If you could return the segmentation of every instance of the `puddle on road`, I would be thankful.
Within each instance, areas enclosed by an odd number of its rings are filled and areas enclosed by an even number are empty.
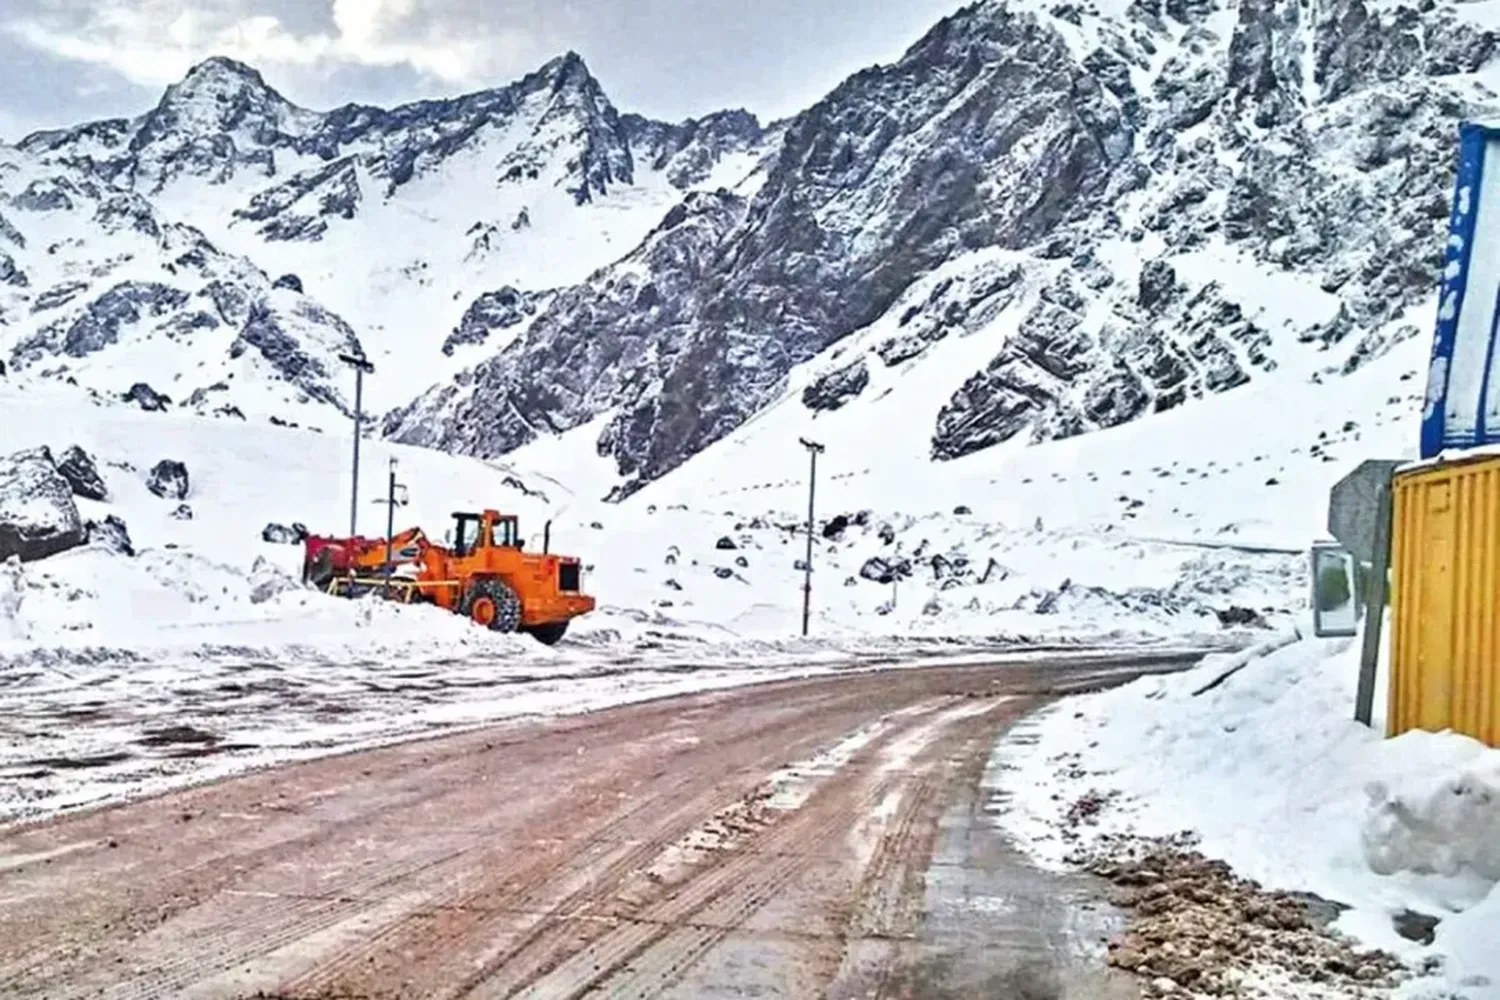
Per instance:
[[[927,872],[923,923],[915,941],[906,943],[888,992],[915,1000],[965,1000],[976,997],[995,997],[1010,1000],[1135,1000],[1140,994],[1132,977],[1105,966],[1105,941],[1124,928],[1126,916],[1108,903],[1104,884],[1089,877],[1042,871],[1032,865],[994,824],[994,812],[1003,809],[1009,796],[994,789],[975,788],[944,815],[932,861]]]

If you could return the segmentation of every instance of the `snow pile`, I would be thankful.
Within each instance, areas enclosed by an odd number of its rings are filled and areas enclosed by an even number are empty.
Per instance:
[[[1312,893],[1350,907],[1335,927],[1417,964],[1439,957],[1446,988],[1469,1000],[1500,996],[1500,964],[1494,948],[1500,932],[1500,752],[1460,735],[1413,732],[1391,740],[1352,721],[1360,645],[1354,641],[1307,639],[1253,657],[1211,656],[1189,673],[1143,679],[1125,687],[1060,703],[996,747],[989,780],[1014,797],[1002,816],[1040,862],[1061,867],[1075,848],[1119,832],[1159,838],[1193,830],[1204,854],[1227,861],[1240,874],[1280,890]],[[1393,921],[1412,912],[1439,920],[1433,945],[1414,944],[1397,933]],[[1084,798],[1102,807],[1074,810]],[[1215,686],[1208,686],[1237,666],[1242,668]]]

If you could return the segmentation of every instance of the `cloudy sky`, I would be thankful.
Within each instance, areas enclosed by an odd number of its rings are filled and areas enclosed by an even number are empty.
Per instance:
[[[746,107],[770,119],[802,109],[857,69],[896,58],[932,24],[961,5],[959,0],[2,0],[0,37],[0,138],[15,140],[26,131],[102,117],[134,115],[154,104],[162,88],[204,57],[230,55],[257,66],[271,84],[300,105],[321,109],[352,101],[386,104],[508,83],[568,48],[581,52],[618,107],[672,120],[726,107]]]

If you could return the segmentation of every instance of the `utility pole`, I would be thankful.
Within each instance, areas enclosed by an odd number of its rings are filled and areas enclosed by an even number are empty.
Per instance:
[[[356,373],[356,386],[354,412],[353,464],[351,492],[350,535],[354,537],[357,533],[357,504],[360,442],[362,430],[362,387],[363,375],[374,372],[374,366],[363,355],[341,354],[339,359],[354,368]]]
[[[817,456],[826,450],[822,444],[801,437],[800,442],[809,451],[810,459],[809,500],[807,529],[808,533],[804,571],[805,575],[802,623],[802,635],[807,637],[809,628],[812,569],[813,539],[815,529],[814,508]]]
[[[388,507],[385,552],[384,578],[383,589],[388,594],[394,574],[394,555],[393,546],[394,512],[397,505],[405,506],[407,502],[406,485],[397,482],[396,477],[397,460],[394,456],[389,459],[388,488],[387,498],[383,501],[377,499],[375,503],[385,503]]]
[[[396,477],[396,470],[397,460],[392,456],[389,460],[388,489],[387,505],[388,509],[386,539],[386,552],[385,561],[387,569],[387,575],[389,575],[393,556],[393,541],[394,509],[397,504],[396,493],[397,486]]]

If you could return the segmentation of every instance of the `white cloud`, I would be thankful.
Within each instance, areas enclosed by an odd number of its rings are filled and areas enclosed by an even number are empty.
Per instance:
[[[449,85],[483,82],[497,73],[522,73],[554,53],[529,32],[503,23],[475,24],[475,15],[485,9],[451,1],[418,5],[415,0],[332,0],[330,25],[323,29],[299,32],[288,28],[281,17],[252,0],[65,0],[20,13],[2,28],[28,46],[65,59],[109,67],[136,84],[159,86],[178,80],[191,65],[211,54],[228,55],[264,69],[354,66],[407,67]]]

